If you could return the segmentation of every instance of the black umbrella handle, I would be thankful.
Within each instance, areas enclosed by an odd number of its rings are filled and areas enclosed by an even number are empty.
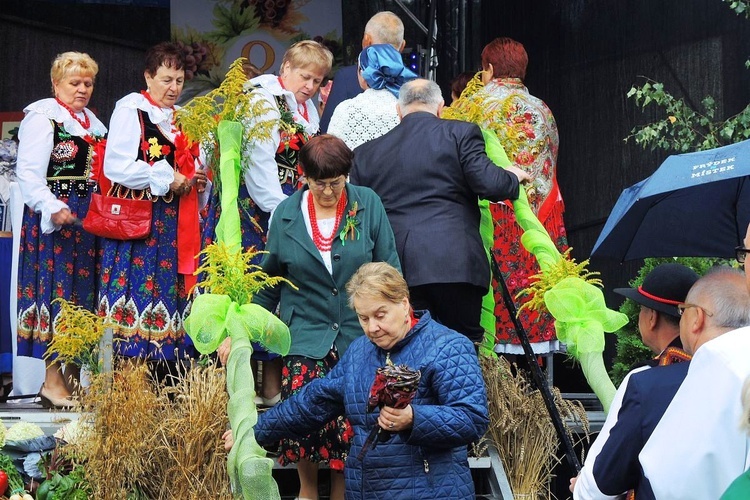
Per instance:
[[[517,309],[500,269],[494,254],[490,249],[492,271],[496,281],[501,284],[504,302],[524,351],[534,382],[540,392],[553,424],[556,432],[565,452],[565,456],[569,465],[577,474],[581,469],[581,464],[575,452],[571,438],[566,429],[549,387],[537,362],[536,355],[533,351],[528,335],[518,319]]]

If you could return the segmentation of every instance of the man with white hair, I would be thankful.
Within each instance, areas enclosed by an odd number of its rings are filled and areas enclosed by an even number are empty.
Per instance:
[[[742,412],[740,397],[742,385],[750,374],[750,327],[727,321],[720,312],[732,308],[734,318],[745,318],[750,310],[750,277],[746,266],[745,278],[727,272],[710,274],[696,282],[681,308],[680,335],[685,349],[694,354],[686,377],[640,454],[639,459],[644,476],[645,498],[672,499],[718,499],[731,482],[750,466],[750,439],[738,426]],[[738,261],[743,262],[750,246],[750,227],[743,248],[738,249]],[[745,294],[739,304],[733,294],[740,288]]]
[[[412,306],[416,309],[428,309],[437,321],[465,335],[475,343],[481,342],[484,331],[479,322],[482,298],[487,293],[490,281],[490,267],[479,232],[479,198],[497,201],[518,198],[519,182],[529,181],[529,175],[518,167],[499,168],[487,157],[480,128],[472,123],[439,119],[444,105],[440,89],[434,81],[415,79],[403,85],[400,90],[397,108],[401,122],[386,134],[356,148],[350,179],[352,184],[370,187],[380,196],[394,232],[404,277],[409,285]]]
[[[392,45],[400,54],[405,46],[403,22],[397,15],[389,11],[381,11],[372,16],[366,25],[361,45],[363,50],[371,45],[384,44]],[[357,64],[341,67],[336,73],[333,79],[333,83],[320,121],[320,129],[322,133],[326,133],[333,113],[337,105],[345,100],[350,99],[363,92],[357,76]]]

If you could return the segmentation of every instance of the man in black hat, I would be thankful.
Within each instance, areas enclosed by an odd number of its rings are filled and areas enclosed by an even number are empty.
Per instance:
[[[636,366],[665,364],[667,356],[682,355],[677,349],[682,349],[679,333],[679,323],[680,317],[677,305],[684,302],[689,290],[700,277],[691,269],[678,263],[668,263],[657,266],[647,275],[642,284],[637,288],[616,288],[615,292],[636,302],[641,306],[639,315],[638,326],[643,343],[652,350],[657,357],[645,363]]]
[[[677,306],[684,303],[690,289],[699,277],[694,271],[680,264],[670,263],[657,266],[649,273],[639,288],[619,288],[614,291],[641,304],[638,326],[643,341],[657,356],[653,359],[634,368],[624,379],[616,394],[604,425],[588,454],[582,470],[578,477],[571,480],[571,489],[575,500],[615,498],[630,489],[636,489],[642,481],[642,475],[638,460],[638,454],[666,409],[687,373],[688,365],[689,355],[683,351],[680,339],[680,313]],[[649,370],[658,365],[671,365]]]

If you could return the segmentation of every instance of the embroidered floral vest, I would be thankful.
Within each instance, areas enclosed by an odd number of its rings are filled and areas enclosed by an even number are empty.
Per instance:
[[[139,149],[139,155],[141,159],[151,165],[160,160],[165,159],[174,167],[175,161],[174,144],[164,135],[156,124],[152,123],[147,113],[139,109],[137,110],[141,129],[141,139]],[[114,183],[112,192],[113,196],[124,198],[133,198],[140,199],[145,196],[154,200],[161,198],[168,203],[174,199],[174,195],[171,190],[161,197],[151,196],[149,187],[143,190],[130,189],[116,183]]]
[[[280,140],[275,159],[278,167],[279,184],[284,184],[288,183],[297,186],[299,179],[302,174],[299,164],[299,152],[302,147],[310,138],[302,125],[294,121],[292,112],[286,100],[283,96],[274,96],[281,115]]]
[[[94,148],[84,138],[72,135],[67,132],[61,123],[53,122],[53,147],[48,165],[46,177],[49,188],[57,196],[68,197],[71,191],[75,190],[80,197],[86,196],[90,187],[91,164]]]

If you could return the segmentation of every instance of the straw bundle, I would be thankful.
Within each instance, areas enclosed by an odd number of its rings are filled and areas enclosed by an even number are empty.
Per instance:
[[[221,436],[228,424],[226,413],[227,399],[224,370],[213,367],[195,367],[177,374],[172,385],[159,385],[149,376],[147,366],[140,364],[115,371],[114,376],[105,374],[94,377],[91,386],[81,399],[91,430],[75,443],[66,447],[66,452],[81,459],[95,498],[112,499],[139,498],[168,499],[231,498],[226,465],[226,457]]]
[[[559,441],[540,392],[534,389],[522,371],[512,366],[502,357],[481,357],[481,363],[487,390],[490,419],[489,434],[497,449],[510,483],[514,498],[527,498],[534,499],[547,497],[553,468],[559,461],[557,454]],[[580,422],[588,434],[588,424],[585,411],[580,402],[563,400],[558,390],[553,388],[556,404],[563,418]]]

